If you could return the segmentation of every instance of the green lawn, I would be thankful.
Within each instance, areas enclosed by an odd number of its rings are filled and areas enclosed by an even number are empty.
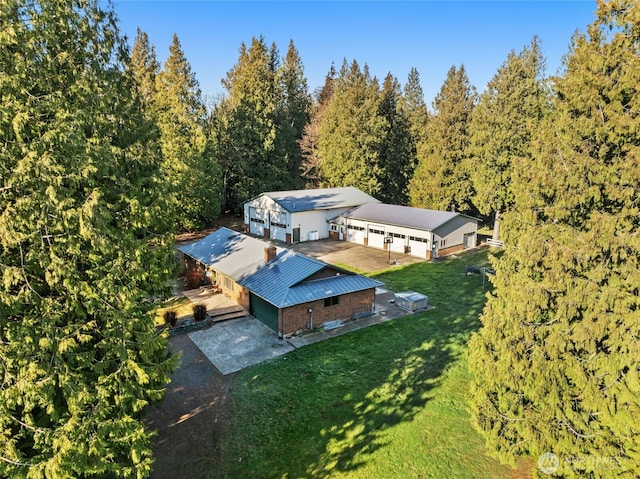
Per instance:
[[[185,316],[189,316],[193,314],[193,303],[187,298],[181,295],[177,295],[170,298],[155,310],[155,325],[161,325],[165,324],[164,317],[164,312],[170,310],[176,311],[178,318]]]
[[[223,441],[224,460],[205,477],[254,478],[462,478],[510,478],[512,471],[486,456],[480,436],[471,428],[465,396],[471,379],[467,370],[466,343],[471,332],[479,328],[478,315],[485,301],[481,277],[463,275],[466,264],[488,265],[486,250],[462,258],[436,263],[423,263],[397,268],[375,276],[395,291],[414,290],[427,294],[435,309],[395,320],[309,346],[272,361],[242,371],[235,376],[227,428]]]

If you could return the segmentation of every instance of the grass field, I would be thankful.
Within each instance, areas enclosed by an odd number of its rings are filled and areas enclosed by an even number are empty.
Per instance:
[[[413,290],[426,294],[435,309],[388,322],[306,347],[270,362],[244,370],[235,376],[223,447],[224,460],[205,477],[254,478],[480,478],[516,478],[514,471],[486,456],[481,438],[471,427],[466,399],[470,378],[467,368],[466,344],[470,334],[480,326],[478,316],[485,301],[481,277],[464,275],[466,264],[488,265],[486,250],[460,258],[436,263],[422,263],[394,269],[374,276],[394,291]],[[516,477],[528,477],[521,471]]]

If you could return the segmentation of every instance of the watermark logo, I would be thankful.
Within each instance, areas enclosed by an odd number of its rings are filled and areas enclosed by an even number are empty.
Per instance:
[[[539,470],[543,473],[548,475],[553,474],[557,471],[559,467],[560,461],[557,455],[551,452],[546,452],[539,456],[537,464]]]
[[[560,457],[551,452],[546,452],[539,456],[537,463],[539,471],[550,476],[554,474],[559,470],[561,458],[566,467],[572,468],[576,471],[620,470],[623,468],[624,458],[615,456],[581,455],[572,455]]]

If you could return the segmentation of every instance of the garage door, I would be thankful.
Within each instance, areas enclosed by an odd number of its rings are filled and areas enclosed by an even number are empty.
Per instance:
[[[266,213],[264,210],[255,208],[249,208],[250,218],[250,233],[260,236],[264,236],[264,230],[266,221]]]
[[[428,249],[428,240],[425,238],[417,236],[410,236],[409,239],[410,255],[422,258],[426,258],[426,256]]]
[[[286,227],[287,217],[286,212],[270,212],[270,235],[271,239],[282,241],[286,241]]]
[[[384,226],[380,225],[368,225],[368,246],[383,249],[384,247],[384,243],[385,231]]]
[[[405,235],[397,233],[389,233],[393,240],[389,245],[392,252],[400,253],[404,254],[405,251],[406,239]]]
[[[361,226],[352,225],[348,225],[347,230],[347,240],[354,243],[363,244],[365,236],[365,228]]]
[[[270,328],[277,332],[278,330],[278,308],[250,292],[250,314],[254,317],[262,322]]]

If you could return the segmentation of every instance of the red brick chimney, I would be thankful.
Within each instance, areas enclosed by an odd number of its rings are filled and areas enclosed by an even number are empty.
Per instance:
[[[269,262],[276,258],[277,253],[277,250],[275,245],[271,243],[269,243],[264,249],[264,256],[265,262]]]

